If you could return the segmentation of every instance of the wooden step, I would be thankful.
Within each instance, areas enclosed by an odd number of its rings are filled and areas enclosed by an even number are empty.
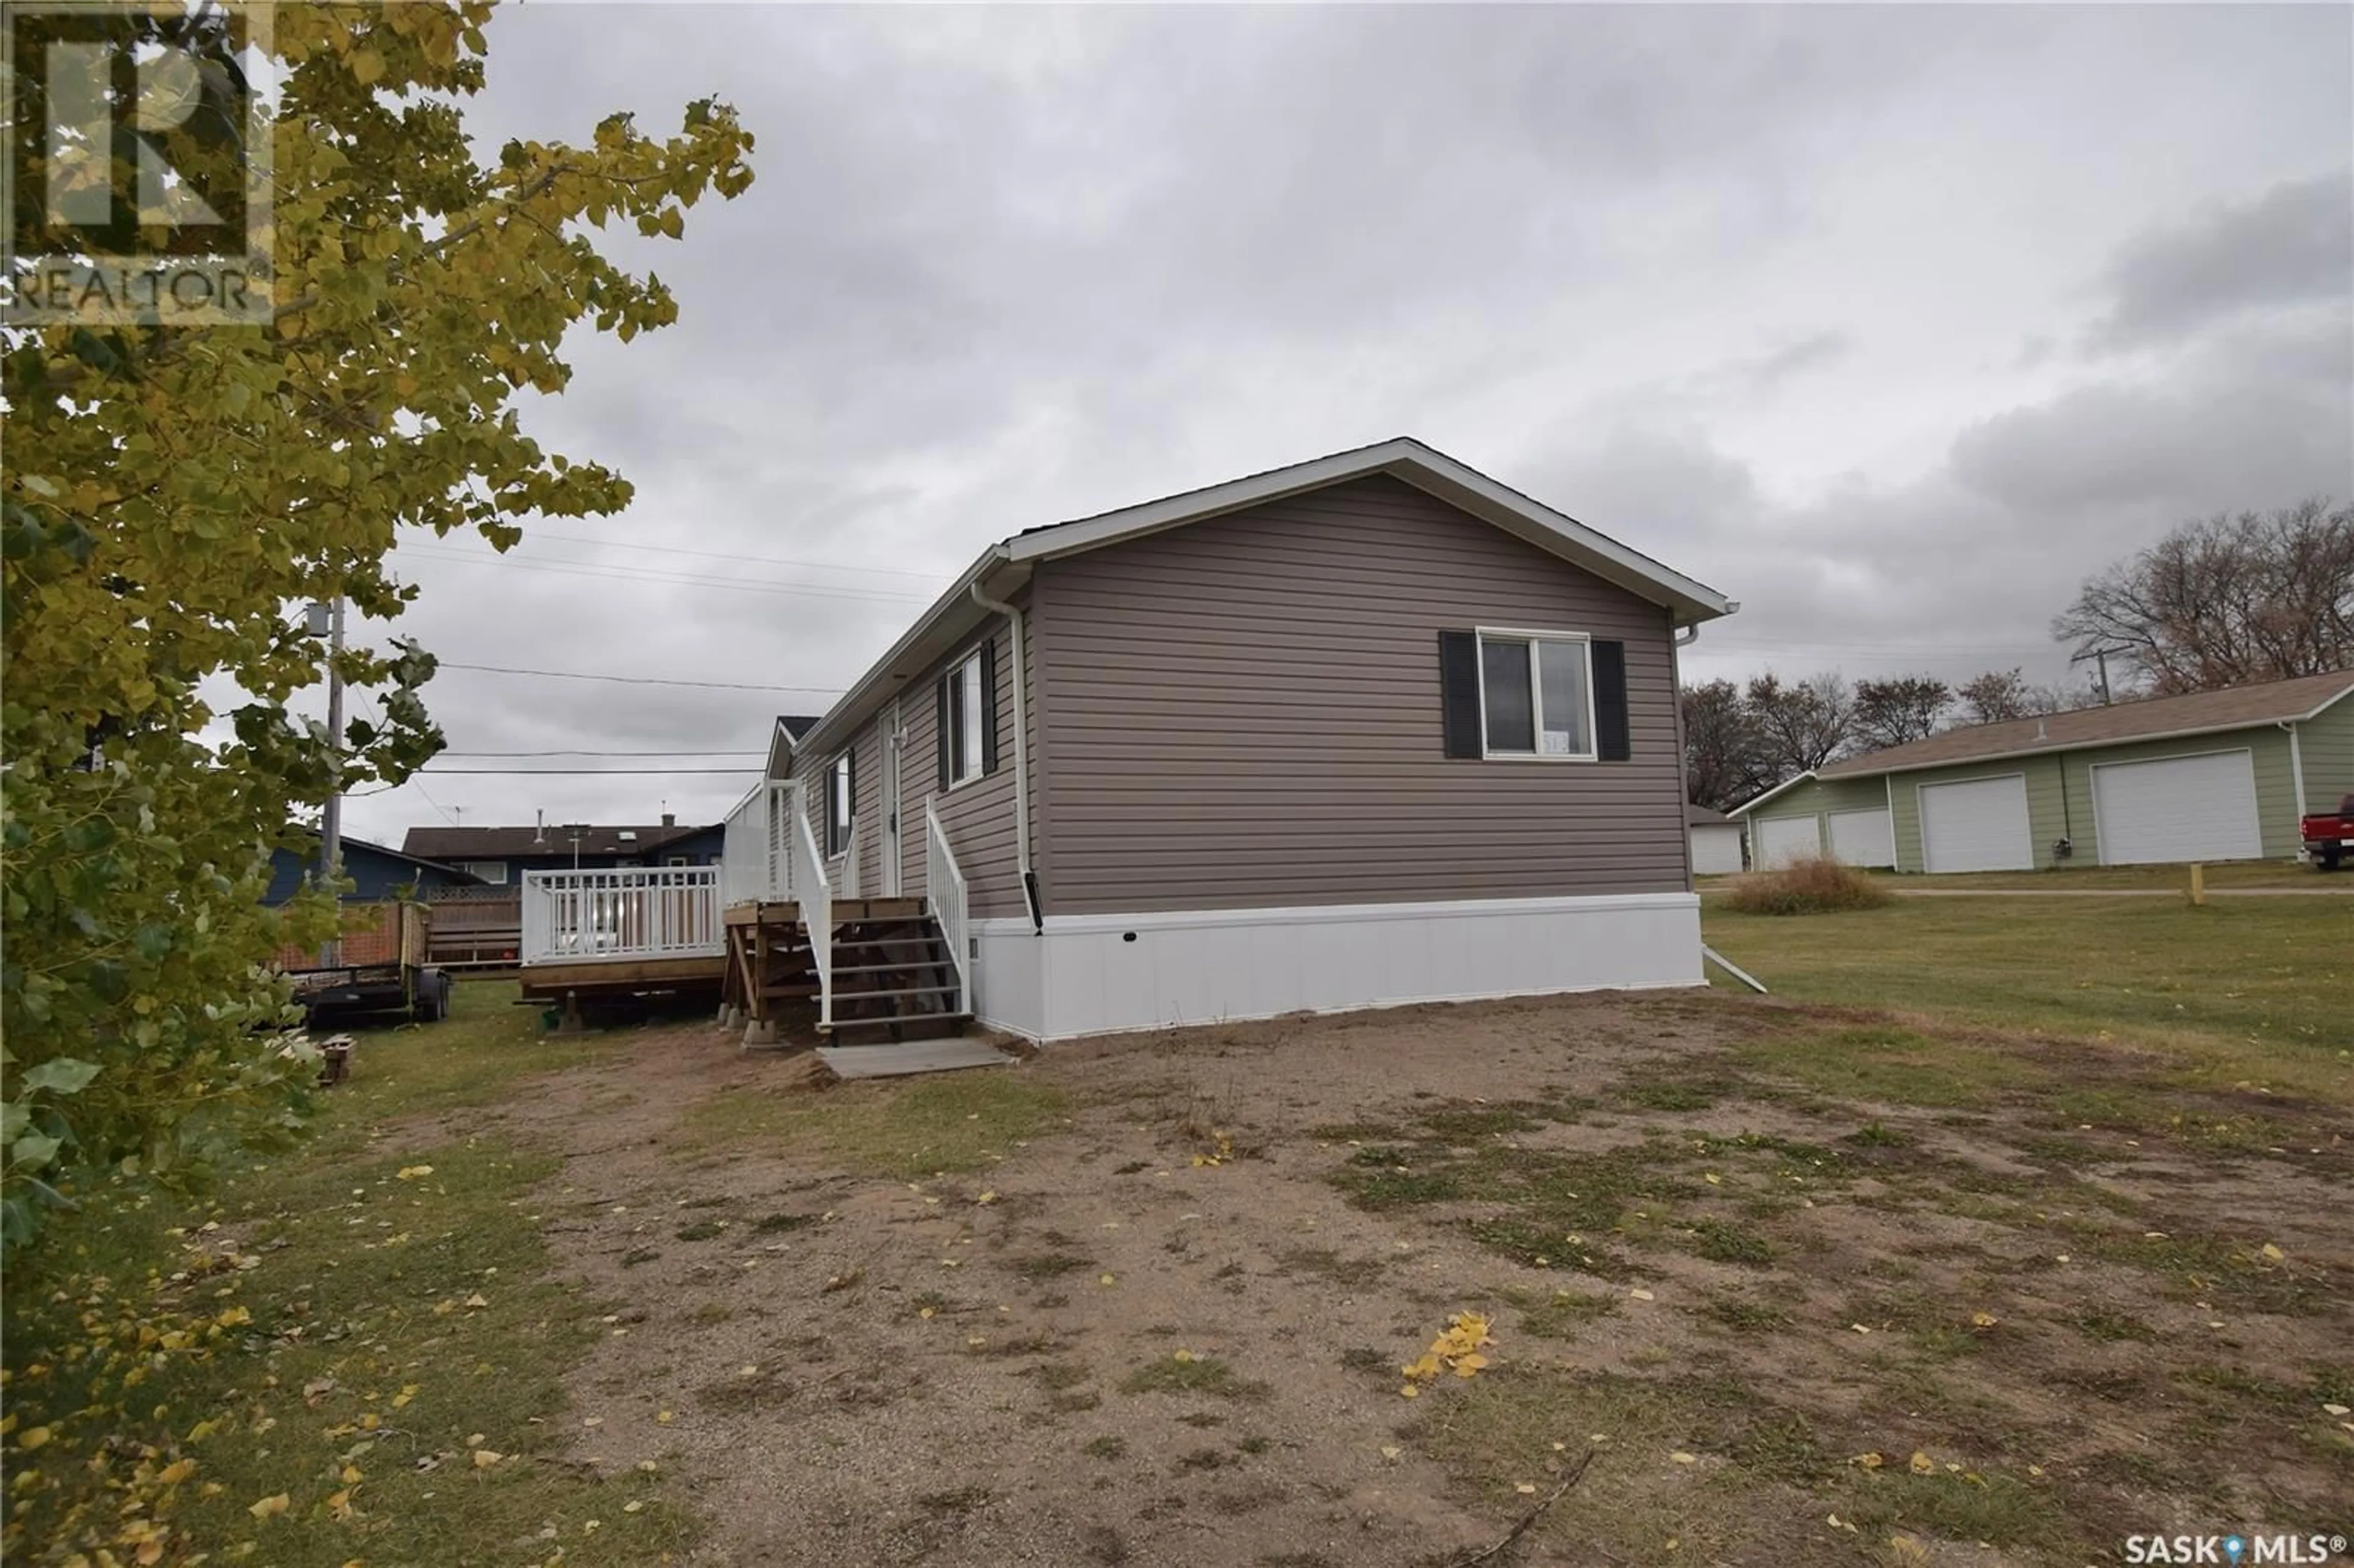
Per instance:
[[[833,898],[831,904],[832,916],[837,924],[848,921],[920,918],[925,916],[924,900],[919,896],[851,898]]]
[[[863,1001],[955,994],[960,988],[954,984],[947,984],[874,991],[848,990],[837,985],[834,990],[834,1000],[837,1004],[847,1001]]]

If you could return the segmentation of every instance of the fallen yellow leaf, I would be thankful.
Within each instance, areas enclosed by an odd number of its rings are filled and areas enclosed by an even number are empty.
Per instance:
[[[1916,1450],[1910,1458],[1909,1466],[1913,1473],[1919,1475],[1934,1474],[1935,1467],[1935,1462],[1924,1452]]]
[[[472,1452],[472,1460],[474,1467],[479,1469],[485,1469],[494,1466],[502,1460],[504,1456],[496,1452],[485,1449],[477,1449]]]
[[[184,1457],[165,1467],[159,1474],[159,1478],[166,1485],[176,1485],[186,1481],[196,1471],[196,1466],[195,1459]]]
[[[1990,1328],[1997,1325],[1998,1319],[1993,1314],[1983,1311],[1973,1313],[1972,1321],[1975,1326],[1980,1328]]]
[[[281,1493],[257,1500],[248,1508],[249,1514],[258,1520],[269,1520],[285,1512],[290,1505],[291,1499],[288,1494]]]
[[[1682,1451],[1676,1451],[1671,1453],[1670,1457],[1672,1462],[1683,1465],[1691,1465],[1697,1463],[1697,1457],[1690,1452]]]
[[[417,1180],[431,1174],[434,1168],[428,1163],[401,1168],[397,1173],[397,1179],[404,1181]]]

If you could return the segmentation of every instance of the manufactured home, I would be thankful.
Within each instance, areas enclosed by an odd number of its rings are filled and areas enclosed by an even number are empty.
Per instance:
[[[1034,529],[990,547],[816,723],[779,721],[768,779],[731,815],[716,898],[726,910],[730,997],[758,1029],[769,996],[813,1002],[824,1027],[974,1020],[1034,1039],[1400,1003],[1702,983],[1682,784],[1676,650],[1735,606],[1713,589],[1413,440],[1397,440],[1076,522]]]

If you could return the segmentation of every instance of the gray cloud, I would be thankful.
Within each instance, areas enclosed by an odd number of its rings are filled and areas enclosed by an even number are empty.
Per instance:
[[[2247,312],[2323,302],[2344,302],[2354,290],[2354,168],[2341,166],[2311,177],[2283,181],[2246,200],[2219,204],[2186,221],[2164,225],[2138,237],[2121,252],[2104,281],[2115,291],[2115,307],[2094,330],[2094,342],[2102,348],[2128,349],[2176,342],[2215,322]]]
[[[469,110],[486,155],[506,136],[578,139],[612,109],[666,128],[684,100],[712,92],[736,102],[759,137],[758,183],[741,201],[696,207],[683,242],[602,240],[674,288],[680,323],[626,345],[582,334],[570,390],[525,408],[525,425],[554,450],[614,463],[638,488],[625,516],[551,525],[498,564],[404,546],[400,567],[424,598],[399,627],[454,662],[818,689],[736,693],[444,672],[429,698],[459,750],[762,748],[775,712],[822,707],[991,538],[1396,433],[1416,434],[1744,601],[1687,660],[1692,672],[2055,661],[2043,622],[2079,577],[2188,514],[2353,488],[2354,341],[2343,299],[2317,281],[2331,233],[2310,173],[2348,162],[2354,21],[2344,10],[1579,7],[940,9],[533,5],[493,17],[489,90]],[[688,774],[523,779],[446,773],[354,806],[354,831],[383,838],[461,805],[470,821],[720,813],[746,780]],[[2020,355],[2011,344],[2086,343],[2098,332],[2129,336],[2133,356]]]

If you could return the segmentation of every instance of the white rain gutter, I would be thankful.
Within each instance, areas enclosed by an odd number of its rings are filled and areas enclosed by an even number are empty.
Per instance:
[[[989,598],[977,579],[970,587],[970,599],[981,609],[1006,616],[1010,627],[1013,666],[1014,772],[1018,867],[1034,932],[1043,932],[1043,920],[1032,856],[1029,797],[1026,706],[1027,673],[1024,622],[1021,610],[1009,603]]]
[[[2289,751],[2294,789],[2296,813],[2300,821],[2308,813],[2306,789],[2302,768],[2301,753],[2297,725],[2296,721],[2282,721],[2277,725],[2288,735]]]

